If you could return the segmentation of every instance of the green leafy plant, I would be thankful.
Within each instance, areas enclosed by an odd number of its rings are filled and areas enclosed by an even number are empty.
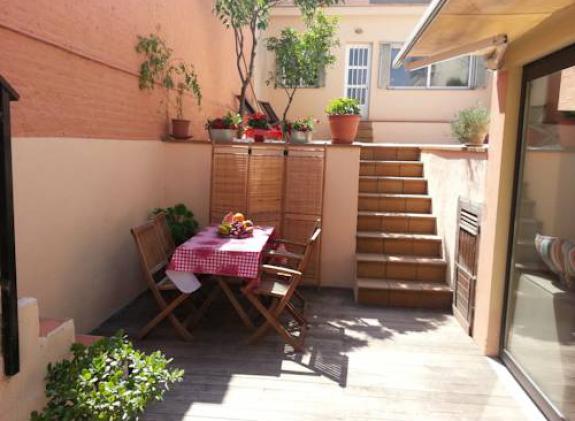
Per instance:
[[[305,132],[310,132],[314,130],[317,120],[310,118],[302,118],[292,122],[286,121],[284,126],[284,130],[288,132],[294,131]]]
[[[231,129],[236,130],[241,126],[243,119],[239,114],[235,114],[230,112],[228,112],[225,116],[213,119],[209,119],[206,124],[206,129]]]
[[[464,143],[480,136],[484,136],[488,130],[490,117],[489,112],[486,108],[480,105],[478,105],[463,110],[458,113],[455,120],[451,124],[452,133],[460,142]]]
[[[148,404],[156,400],[161,400],[171,384],[183,380],[183,370],[169,368],[172,361],[159,352],[147,354],[136,350],[121,332],[112,337],[100,340],[88,347],[77,343],[72,346],[72,358],[48,366],[46,393],[48,403],[41,413],[35,411],[31,415],[32,421],[54,421],[103,420],[109,421],[124,420],[136,420]]]
[[[271,127],[269,127],[269,123],[267,117],[262,113],[256,113],[248,116],[247,123],[248,127],[255,129],[267,130]]]
[[[193,65],[180,60],[176,60],[172,59],[173,50],[156,34],[151,34],[148,36],[138,36],[138,41],[135,48],[137,53],[142,54],[146,59],[141,63],[139,73],[139,85],[140,89],[154,89],[156,83],[169,91],[175,90],[176,94],[175,105],[177,119],[183,119],[184,113],[184,97],[185,93],[190,92],[196,99],[198,106],[201,106],[202,96],[201,87],[200,87],[197,74]]]
[[[276,62],[276,70],[271,72],[267,84],[273,83],[275,88],[283,88],[288,100],[283,113],[283,121],[286,119],[296,93],[302,87],[309,87],[318,86],[321,72],[328,66],[335,63],[336,57],[333,50],[339,45],[339,41],[336,37],[338,18],[330,18],[319,12],[307,21],[307,30],[300,32],[292,28],[284,28],[279,37],[270,37],[267,41],[267,49],[275,54]]]
[[[185,205],[180,203],[172,207],[164,208],[166,209],[158,208],[151,213],[156,214],[161,212],[165,212],[168,225],[176,246],[182,244],[197,233],[199,225],[193,214]]]
[[[338,98],[331,101],[326,108],[326,113],[329,115],[359,115],[361,112],[359,103],[356,99],[346,98]]]
[[[239,114],[244,115],[246,108],[245,102],[248,88],[252,82],[253,78],[260,33],[268,28],[271,9],[281,3],[283,0],[215,0],[214,13],[225,26],[232,29],[235,41],[236,65],[241,83],[239,107]],[[311,19],[318,8],[343,3],[343,0],[294,0],[294,4],[299,7],[306,19]]]

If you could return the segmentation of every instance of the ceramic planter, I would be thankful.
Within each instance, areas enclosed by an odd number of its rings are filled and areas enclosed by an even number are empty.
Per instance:
[[[215,143],[225,143],[232,142],[237,133],[237,129],[209,129],[210,139]]]
[[[292,130],[290,133],[289,142],[293,144],[303,144],[311,142],[312,138],[312,131],[300,131]]]
[[[332,135],[332,143],[337,144],[350,144],[354,142],[357,136],[361,116],[357,115],[348,114],[350,115],[329,115],[329,122]]]
[[[266,137],[268,130],[264,129],[255,129],[255,128],[251,130],[253,130],[253,134],[254,142],[259,143],[263,143]]]
[[[190,124],[190,120],[172,119],[172,136],[177,139],[186,139],[190,137],[189,132]]]
[[[486,133],[488,132],[485,131],[478,133],[474,136],[466,140],[465,144],[468,146],[481,146],[485,143]]]

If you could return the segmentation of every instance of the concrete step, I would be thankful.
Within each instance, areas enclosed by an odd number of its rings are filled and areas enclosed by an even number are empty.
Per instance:
[[[427,194],[427,180],[420,177],[408,177],[376,176],[360,176],[359,181],[359,192],[384,193],[417,194]]]
[[[393,255],[418,256],[425,257],[442,257],[443,250],[442,247],[442,239],[438,236],[434,235],[395,233],[389,233],[373,231],[361,231],[357,233],[357,252],[362,253],[375,253]]]
[[[63,320],[44,318],[40,318],[39,323],[39,337],[47,337],[58,330],[61,327],[65,325],[68,320]]]
[[[432,234],[436,234],[436,219],[434,215],[430,214],[402,213],[392,212],[360,211],[358,214],[358,230],[363,231],[383,231],[391,233],[409,233]]]
[[[409,281],[422,281],[444,283],[446,279],[446,273],[447,263],[443,258],[396,255],[386,255],[366,253],[356,253],[357,271],[358,278],[386,279],[395,279]]]
[[[370,279],[358,278],[356,281],[357,301],[361,304],[365,304],[382,305],[394,307],[403,307],[446,310],[450,310],[453,298],[453,291],[447,284],[443,284],[430,282],[394,280],[388,279]]]
[[[407,177],[423,177],[423,173],[424,167],[422,162],[414,161],[375,160],[360,160],[360,176],[384,176]]]
[[[365,193],[358,194],[358,211],[365,211],[393,212],[406,213],[430,214],[432,211],[432,198],[426,195],[404,194]]]
[[[416,147],[403,147],[379,145],[370,145],[361,148],[361,159],[373,161],[373,160],[396,161],[420,161],[420,149]]]

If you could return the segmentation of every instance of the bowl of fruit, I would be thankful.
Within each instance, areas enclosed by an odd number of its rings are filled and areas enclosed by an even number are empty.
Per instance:
[[[246,219],[242,213],[231,213],[226,214],[218,228],[218,235],[222,237],[239,239],[251,237],[253,236],[253,232],[254,226],[252,221]]]

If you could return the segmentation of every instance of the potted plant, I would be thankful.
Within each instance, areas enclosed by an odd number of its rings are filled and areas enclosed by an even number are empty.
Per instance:
[[[298,144],[302,144],[311,142],[314,128],[316,121],[311,118],[307,118],[303,119],[299,119],[293,122],[286,121],[285,126],[285,130],[288,137],[290,143]]]
[[[359,103],[357,100],[349,98],[339,98],[331,101],[326,108],[326,112],[329,116],[329,120],[332,137],[332,142],[335,144],[352,144],[357,135],[360,121],[360,108]]]
[[[190,137],[189,129],[190,121],[184,118],[184,95],[189,92],[196,98],[199,107],[201,103],[202,95],[197,75],[193,65],[182,61],[172,59],[172,51],[158,35],[151,34],[147,37],[138,36],[138,42],[136,46],[136,52],[144,55],[145,61],[140,65],[139,76],[139,86],[141,90],[152,89],[158,84],[169,92],[174,90],[176,94],[175,103],[176,118],[172,119],[172,137],[179,139],[185,139]]]
[[[213,142],[232,142],[241,126],[242,120],[241,115],[228,112],[225,116],[211,120],[208,120],[206,124],[206,129],[208,130],[210,138]]]
[[[197,233],[199,225],[193,213],[184,204],[180,203],[174,206],[163,209],[161,208],[157,208],[152,211],[152,216],[162,212],[166,213],[167,221],[172,237],[176,245],[177,246],[182,244]]]
[[[266,116],[262,113],[254,113],[256,114],[249,115],[247,119],[247,125],[249,128],[247,135],[249,137],[253,137],[255,142],[263,142],[270,127]]]
[[[478,105],[460,111],[451,125],[453,136],[457,138],[460,142],[470,146],[480,146],[484,144],[489,126],[489,112],[485,107]]]

